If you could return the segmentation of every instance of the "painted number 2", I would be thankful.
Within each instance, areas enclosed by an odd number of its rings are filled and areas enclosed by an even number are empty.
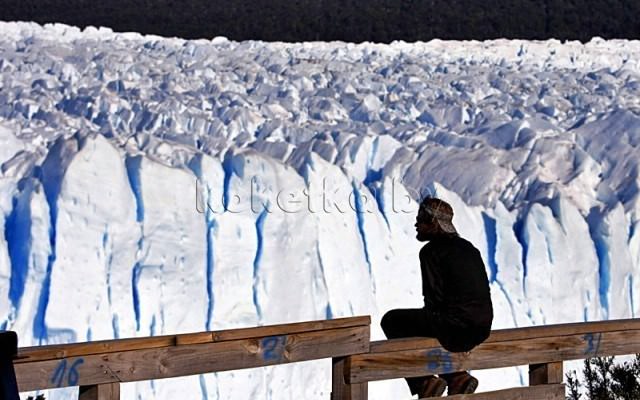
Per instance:
[[[79,379],[79,373],[77,369],[84,361],[83,357],[75,360],[67,370],[68,363],[66,359],[61,360],[57,366],[51,378],[51,383],[55,385],[55,387],[70,386],[77,386]],[[67,379],[66,384],[64,384],[64,379],[66,375]]]
[[[269,361],[274,360],[278,360],[282,358],[284,347],[286,343],[286,336],[271,336],[273,337],[268,337],[262,340],[263,356],[264,360]]]

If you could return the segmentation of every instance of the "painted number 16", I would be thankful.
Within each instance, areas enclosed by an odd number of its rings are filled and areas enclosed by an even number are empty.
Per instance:
[[[79,379],[79,373],[77,367],[84,362],[84,358],[79,358],[74,361],[68,369],[67,373],[67,364],[68,364],[66,359],[61,360],[57,366],[51,378],[51,383],[57,387],[68,386],[77,386]],[[65,374],[67,377],[67,384],[63,385]]]

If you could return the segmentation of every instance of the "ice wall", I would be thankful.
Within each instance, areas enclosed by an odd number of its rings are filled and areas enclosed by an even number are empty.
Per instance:
[[[619,41],[580,43],[501,41],[478,43],[440,42],[383,45],[331,43],[271,44],[257,42],[187,41],[54,25],[0,23],[0,172],[0,327],[19,332],[22,345],[166,334],[370,314],[374,340],[383,338],[378,322],[388,308],[421,306],[420,275],[414,226],[417,198],[434,193],[454,205],[456,227],[481,250],[490,280],[497,328],[636,316],[638,308],[640,254],[638,152],[640,142],[638,42]],[[222,399],[327,398],[330,388],[329,363],[321,362],[124,385],[123,396],[162,399],[183,396]],[[482,390],[525,382],[521,370],[480,371]],[[385,399],[409,395],[401,380],[371,384],[372,397]],[[70,397],[69,390],[50,393],[50,398]]]

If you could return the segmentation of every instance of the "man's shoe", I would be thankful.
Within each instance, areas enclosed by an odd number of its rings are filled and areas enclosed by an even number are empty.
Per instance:
[[[455,376],[448,383],[448,395],[467,394],[474,393],[478,386],[478,380],[474,377],[467,373],[466,373]]]
[[[442,396],[446,388],[447,383],[444,379],[434,376],[430,376],[425,378],[423,383],[422,388],[418,394],[418,399],[433,397],[437,397]]]

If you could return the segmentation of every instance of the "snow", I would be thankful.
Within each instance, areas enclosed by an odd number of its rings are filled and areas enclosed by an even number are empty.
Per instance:
[[[640,189],[640,95],[640,42],[594,38],[590,43],[512,40],[377,44],[232,42],[224,38],[190,41],[91,28],[0,22],[0,327],[17,331],[24,345],[168,334],[370,314],[373,340],[384,338],[378,322],[387,309],[422,305],[414,221],[418,198],[433,193],[453,204],[458,231],[479,248],[487,268],[495,310],[494,328],[633,317],[640,308]],[[329,361],[323,361],[123,385],[123,398],[172,398],[179,396],[225,399],[327,398],[330,388]],[[478,372],[481,391],[527,383],[522,367]],[[401,380],[371,383],[372,399],[410,397]],[[70,398],[75,390],[50,391],[49,399]]]

